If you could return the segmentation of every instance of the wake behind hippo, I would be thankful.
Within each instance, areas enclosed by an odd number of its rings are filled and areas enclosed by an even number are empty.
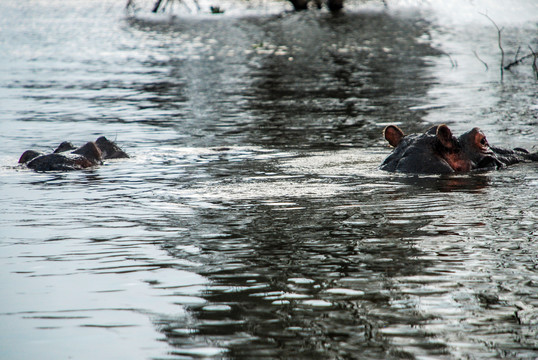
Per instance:
[[[44,154],[31,150],[25,151],[20,157],[19,162],[36,171],[62,171],[79,170],[95,166],[100,165],[104,159],[128,158],[129,156],[118,146],[104,137],[100,137],[94,142],[89,142],[78,148],[69,142],[63,142],[50,154]]]
[[[489,145],[486,137],[480,129],[475,128],[458,137],[453,136],[451,131],[445,124],[432,127],[423,134],[415,134],[405,135],[401,129],[394,125],[389,125],[384,130],[384,137],[394,148],[393,152],[385,159],[380,168],[385,171],[422,174],[439,174],[462,173],[477,170],[486,170],[499,169],[519,162],[538,161],[538,153],[530,153],[524,149],[517,148],[513,150],[503,149]]]

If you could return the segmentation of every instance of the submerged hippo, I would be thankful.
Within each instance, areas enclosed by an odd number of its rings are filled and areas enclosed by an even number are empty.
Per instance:
[[[61,171],[78,170],[102,164],[102,160],[106,159],[125,158],[129,157],[126,153],[113,142],[104,137],[100,137],[94,142],[89,142],[77,149],[71,142],[63,142],[50,154],[43,154],[33,150],[27,150],[20,156],[19,163],[37,171]]]
[[[513,150],[502,149],[489,145],[486,137],[480,129],[475,128],[458,137],[453,136],[451,131],[445,124],[432,127],[423,134],[415,134],[405,135],[396,125],[389,125],[384,130],[384,137],[394,148],[393,152],[385,159],[380,168],[387,171],[395,172],[433,174],[461,173],[476,170],[484,170],[497,169],[520,162],[531,161],[538,161],[538,153],[529,153],[526,149],[517,148]]]

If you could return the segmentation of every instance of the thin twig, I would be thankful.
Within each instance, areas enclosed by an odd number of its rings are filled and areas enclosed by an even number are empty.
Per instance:
[[[538,53],[534,52],[534,51],[530,45],[528,45],[528,47],[530,50],[533,56],[533,61],[532,68],[534,72],[536,78],[538,81],[538,67],[537,65]]]
[[[484,13],[478,13],[484,16],[494,25],[497,30],[498,34],[498,46],[501,52],[501,63],[500,67],[501,75],[501,81],[503,80],[504,64],[504,59],[505,55],[504,50],[502,46],[502,42],[501,33],[503,29],[504,28],[499,28],[498,26],[493,19],[486,14]]]
[[[526,59],[534,56],[534,54],[532,53],[525,55],[521,57],[518,60],[517,58],[512,62],[508,64],[505,66],[504,67],[505,70],[509,70],[512,66],[517,65],[522,62]]]
[[[473,52],[476,58],[485,66],[487,72],[489,69],[488,64],[480,58],[475,50],[473,50]]]
[[[457,68],[458,66],[458,65],[457,61],[453,60],[453,59],[450,54],[444,51],[441,51],[442,54],[447,56],[448,57],[451,64],[452,68]]]

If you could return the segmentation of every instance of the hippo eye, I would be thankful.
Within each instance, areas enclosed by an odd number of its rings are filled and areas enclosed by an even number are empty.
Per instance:
[[[487,146],[488,144],[487,139],[486,141],[486,137],[482,137],[480,141],[480,144],[484,146]]]

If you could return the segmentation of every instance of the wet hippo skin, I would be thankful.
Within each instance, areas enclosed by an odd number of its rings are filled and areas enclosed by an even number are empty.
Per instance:
[[[384,130],[384,137],[394,149],[379,167],[384,171],[423,174],[438,174],[461,173],[472,171],[499,169],[519,162],[538,161],[538,153],[530,153],[524,149],[518,148],[511,150],[499,148],[489,145],[485,135],[480,129],[474,128],[458,137],[453,136],[451,130],[445,125],[433,126],[424,133],[405,135],[401,129],[394,125],[389,125]]]
[[[67,141],[62,142],[51,154],[43,154],[33,150],[27,150],[20,157],[19,162],[36,171],[63,171],[78,170],[100,165],[104,159],[128,158],[129,157],[121,148],[111,141],[102,136],[98,138],[95,142],[89,142],[82,146],[77,148],[71,143]]]

